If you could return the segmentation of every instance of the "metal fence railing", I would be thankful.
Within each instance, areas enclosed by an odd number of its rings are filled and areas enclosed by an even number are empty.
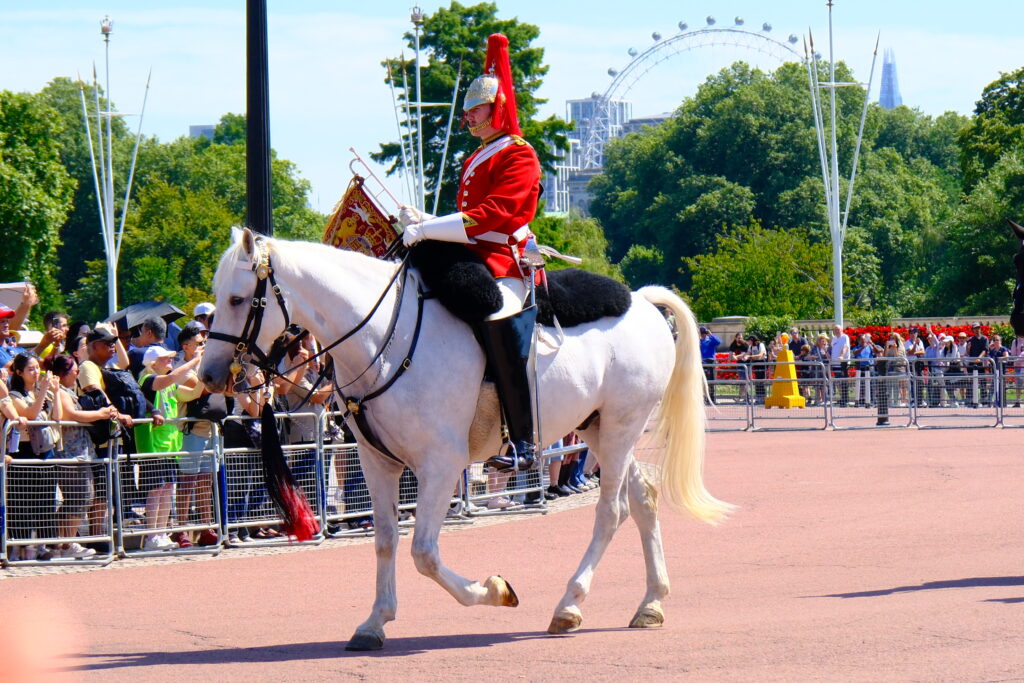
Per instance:
[[[765,400],[781,380],[775,374],[781,364],[769,363],[704,365],[712,401],[704,400],[708,431],[888,428],[947,428],[1024,427],[1024,357],[986,358],[911,358],[886,358],[858,359],[829,366],[814,362],[795,362],[784,364],[794,366],[798,393],[804,400],[804,408],[786,408],[766,407]]]
[[[173,431],[185,431],[179,450],[128,454],[120,438],[114,438],[96,454],[80,458],[29,458],[13,437],[19,425],[7,422],[0,456],[14,455],[12,462],[0,457],[0,565],[108,564],[112,559],[210,553],[250,544],[274,545],[291,542],[277,531],[282,521],[267,495],[263,477],[258,418],[232,416],[197,431],[195,420],[177,419],[164,422],[172,437],[161,441],[177,448]],[[328,536],[373,533],[372,511],[355,444],[344,440],[341,430],[334,427],[338,413],[281,415],[278,427],[284,453],[319,522],[320,532],[308,543],[318,543]],[[544,490],[551,484],[547,476],[551,460],[586,449],[586,444],[545,449],[536,470],[501,476],[476,463],[466,470],[452,494],[448,523],[467,523],[480,516],[547,512]],[[399,502],[400,528],[408,527],[414,520],[418,489],[414,473],[407,469],[400,478]],[[59,431],[82,426],[67,422],[29,422],[29,429],[51,427]],[[153,428],[152,419],[135,420],[136,427]]]

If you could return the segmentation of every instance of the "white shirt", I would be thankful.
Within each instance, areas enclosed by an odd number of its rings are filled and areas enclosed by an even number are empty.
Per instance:
[[[850,341],[848,335],[841,333],[840,335],[831,337],[831,357],[833,364],[837,364],[841,361],[845,361],[849,359],[850,351]]]

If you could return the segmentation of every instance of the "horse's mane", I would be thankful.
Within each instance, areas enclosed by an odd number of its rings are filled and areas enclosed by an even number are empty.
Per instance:
[[[287,240],[265,237],[275,272],[283,279],[310,276],[309,264],[322,264],[328,267],[335,266],[338,271],[359,280],[373,280],[381,274],[389,275],[394,272],[395,263],[387,262],[356,252],[339,249],[319,243]],[[244,251],[243,240],[238,239],[223,253],[213,280],[214,292],[218,291],[223,280],[238,261],[249,263],[252,258]]]

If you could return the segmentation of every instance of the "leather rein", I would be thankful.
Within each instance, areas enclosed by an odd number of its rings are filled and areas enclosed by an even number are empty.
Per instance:
[[[277,369],[289,346],[308,334],[308,330],[300,328],[296,334],[291,334],[297,326],[291,324],[288,309],[281,289],[276,281],[267,243],[257,235],[254,244],[256,253],[251,268],[257,279],[249,310],[239,336],[210,331],[207,338],[235,344],[235,349],[230,368],[232,379],[241,373],[245,364],[250,363],[264,372],[266,381],[247,390],[255,391],[271,383],[273,376],[282,378],[299,368],[307,365],[358,333],[373,317],[392,288],[396,286],[396,301],[384,340],[366,368],[351,381],[342,386],[335,385],[335,390],[346,409],[343,419],[352,416],[360,432],[371,446],[394,461],[405,464],[387,448],[373,430],[368,421],[366,403],[382,395],[410,368],[422,325],[424,301],[434,296],[417,288],[417,317],[409,348],[397,371],[381,386],[362,397],[346,396],[343,390],[357,381],[382,358],[393,341],[402,304],[409,266],[408,254],[404,257],[373,306],[363,319],[343,335],[307,359],[283,371]],[[257,343],[268,304],[267,290],[269,284],[285,319],[285,329],[273,342],[269,352],[264,352]],[[329,360],[323,366],[314,384],[302,401],[291,413],[301,410],[313,395],[329,373],[333,371],[333,363]]]

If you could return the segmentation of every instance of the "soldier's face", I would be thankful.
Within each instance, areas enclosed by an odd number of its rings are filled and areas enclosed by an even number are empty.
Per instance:
[[[493,104],[487,103],[476,106],[464,113],[466,123],[470,130],[471,134],[477,137],[488,137],[495,131],[490,124],[493,108]]]

